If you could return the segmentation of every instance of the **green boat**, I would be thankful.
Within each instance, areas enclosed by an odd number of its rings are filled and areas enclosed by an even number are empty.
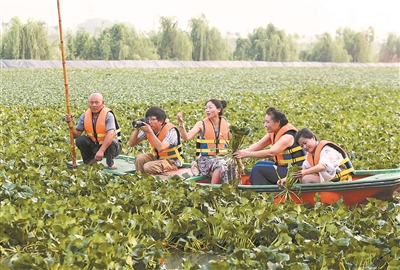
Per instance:
[[[368,202],[367,198],[375,198],[381,200],[390,200],[395,194],[400,192],[400,168],[397,169],[371,170],[356,170],[352,181],[346,182],[335,182],[308,184],[295,184],[292,190],[291,197],[298,203],[306,203],[315,204],[314,196],[318,193],[320,197],[322,203],[332,204],[342,199],[344,204],[350,206],[360,204],[364,204]],[[201,185],[216,187],[222,186],[217,184],[210,184],[210,179],[204,176],[194,176],[191,171],[191,165],[185,162],[182,167],[177,170],[153,176],[163,179],[167,179],[172,176],[177,175],[181,177],[183,181],[189,182],[193,181]],[[105,158],[100,163],[105,165],[104,171],[115,175],[123,175],[135,173],[134,156],[119,155],[114,161],[118,168],[115,170],[106,169]],[[271,195],[275,195],[275,202],[278,203],[282,202],[286,199],[278,196],[283,190],[276,185],[259,185],[239,184],[238,188],[242,190],[250,190]],[[249,173],[242,176],[242,183],[247,183]],[[78,160],[76,166],[83,165],[83,160]],[[66,166],[73,168],[72,162],[68,162]]]

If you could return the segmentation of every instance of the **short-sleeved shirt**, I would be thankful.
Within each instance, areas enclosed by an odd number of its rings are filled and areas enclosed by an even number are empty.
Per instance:
[[[108,112],[106,115],[106,129],[107,133],[109,130],[116,130],[115,122],[115,118],[113,114],[114,113]],[[80,131],[84,131],[84,123],[85,113],[83,113],[80,117],[76,126],[76,130]]]
[[[339,152],[335,149],[327,145],[321,149],[319,164],[324,164],[326,168],[322,171],[318,173],[320,177],[320,181],[323,182],[328,182],[334,178],[337,173],[341,171],[340,167],[339,166],[343,159],[343,157],[340,152]],[[307,160],[307,158],[303,163],[303,165],[306,169],[311,168],[311,166]],[[310,156],[310,153],[306,154]]]
[[[174,147],[178,145],[178,134],[175,128],[172,128],[167,132],[163,141],[163,142],[167,142]],[[147,140],[146,134],[145,132],[141,130],[138,135],[138,139],[143,140]],[[174,162],[178,167],[182,166],[181,162],[178,159],[174,158]],[[160,132],[161,130],[155,134],[157,136]]]

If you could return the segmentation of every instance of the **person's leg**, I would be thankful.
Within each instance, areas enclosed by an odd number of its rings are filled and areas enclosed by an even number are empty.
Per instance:
[[[105,152],[106,162],[107,166],[111,169],[117,169],[117,167],[118,166],[114,165],[114,158],[118,156],[121,153],[122,147],[118,140],[113,140],[109,147],[107,148]]]
[[[211,184],[220,184],[221,182],[221,168],[218,168],[214,170],[212,174],[211,180]]]
[[[174,160],[168,159],[164,159],[160,160],[156,160],[148,162],[144,164],[143,168],[146,173],[153,174],[161,174],[169,171],[178,169],[178,168],[173,161]]]
[[[99,147],[95,145],[95,144],[89,137],[85,136],[78,136],[76,139],[76,144],[81,153],[82,157],[83,160],[85,164],[91,164],[89,165],[96,163],[96,161],[94,158],[97,151]]]
[[[309,174],[311,175],[307,175],[303,177],[302,176],[301,182],[302,184],[315,183],[321,183],[320,177],[319,174]]]
[[[268,185],[277,184],[278,180],[285,177],[287,173],[287,168],[285,167],[275,166],[273,162],[263,161],[262,162],[258,162],[252,169],[250,176],[250,183],[253,185]]]
[[[145,163],[156,160],[156,159],[153,154],[148,153],[144,153],[146,154],[140,154],[135,157],[135,161],[134,162],[136,170],[137,171],[143,173],[145,173],[144,166]]]

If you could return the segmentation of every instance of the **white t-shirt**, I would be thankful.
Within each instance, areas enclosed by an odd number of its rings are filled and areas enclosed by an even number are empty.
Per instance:
[[[339,152],[335,149],[327,145],[321,149],[319,164],[324,164],[326,168],[322,171],[318,173],[320,177],[320,181],[323,182],[328,182],[333,179],[336,174],[342,170],[339,166],[343,159],[343,157],[340,152]],[[303,163],[303,167],[307,168],[305,169],[311,168],[311,166],[307,160],[307,157],[306,159]],[[307,153],[307,155],[311,155],[311,153]]]

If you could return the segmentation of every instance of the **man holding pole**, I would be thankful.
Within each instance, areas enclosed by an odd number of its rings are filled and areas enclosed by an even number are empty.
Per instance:
[[[76,144],[80,151],[85,164],[91,165],[100,161],[105,157],[106,159],[106,163],[109,169],[117,169],[117,167],[114,163],[114,158],[120,154],[122,148],[120,128],[115,116],[111,109],[104,107],[104,101],[103,96],[99,93],[92,93],[89,98],[89,109],[80,116],[78,123],[76,127],[72,124],[69,125],[76,140]],[[65,117],[65,121],[69,124],[72,120],[72,115],[68,114]],[[81,135],[84,130],[87,136]]]

